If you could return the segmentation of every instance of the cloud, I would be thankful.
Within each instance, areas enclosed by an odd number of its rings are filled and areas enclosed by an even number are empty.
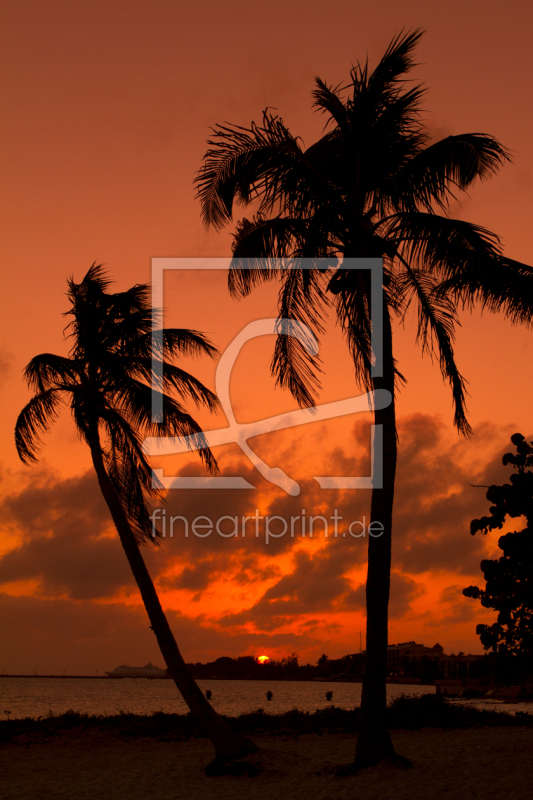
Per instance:
[[[439,620],[443,625],[469,621],[473,619],[476,613],[480,608],[479,603],[469,598],[465,598],[462,593],[465,586],[454,584],[447,587],[442,591],[439,600],[439,608],[442,615]]]
[[[472,486],[508,480],[508,473],[501,465],[501,456],[507,449],[508,431],[494,426],[482,426],[472,440],[464,440],[450,432],[439,417],[417,414],[399,420],[399,450],[393,524],[393,562],[404,573],[418,574],[430,570],[459,572],[466,575],[476,570],[484,553],[483,537],[469,537],[470,520],[485,513],[488,507],[484,490]],[[303,508],[308,516],[325,516],[332,536],[332,515],[335,509],[340,516],[339,533],[343,540],[346,572],[366,559],[366,548],[347,534],[350,522],[366,519],[368,525],[370,492],[323,491],[311,477],[300,480],[302,492],[298,497],[291,497],[267,483],[241,459],[233,462],[233,474],[239,474],[258,487],[255,492],[185,492],[169,491],[167,515],[178,514],[187,519],[189,530],[186,536],[183,521],[176,523],[174,539],[165,541],[163,546],[173,553],[178,547],[181,559],[194,561],[194,571],[199,572],[199,562],[209,562],[219,570],[223,559],[228,563],[245,555],[270,559],[292,552],[298,543]],[[258,508],[261,515],[295,520],[296,536],[286,535],[266,540],[264,519],[259,525],[259,536],[254,535],[254,521],[248,520],[243,537],[240,527],[238,537],[225,538],[214,532],[202,540],[190,533],[191,520],[206,515],[214,524],[223,516],[236,518],[239,527],[242,520],[255,514]],[[368,474],[368,426],[365,421],[353,426],[350,444],[335,449],[329,456],[329,474]],[[223,524],[227,533],[234,523],[227,519]],[[315,530],[319,535],[324,523],[316,521]],[[276,531],[282,523],[278,521],[271,524]]]
[[[191,566],[187,566],[178,574],[164,575],[159,581],[159,585],[164,589],[187,589],[199,593],[207,588],[218,575],[226,570],[229,565],[229,559],[219,558],[211,558],[202,561]]]
[[[218,623],[228,627],[253,622],[260,630],[272,630],[285,624],[292,618],[302,615],[320,613],[327,613],[335,610],[339,599],[351,592],[352,588],[350,581],[344,575],[349,569],[351,562],[347,557],[347,550],[342,539],[329,541],[327,546],[314,555],[302,550],[295,553],[293,571],[282,576],[276,583],[266,590],[260,600],[248,609],[239,613],[223,616]],[[364,546],[360,544],[360,548],[364,551]]]
[[[6,673],[30,673],[34,670],[43,673],[62,673],[65,668],[69,672],[87,674],[109,670],[122,663],[143,664],[149,661],[163,666],[163,660],[143,607],[114,603],[77,602],[64,599],[47,599],[32,597],[14,597],[0,592],[0,637],[2,641],[2,667]],[[310,646],[317,646],[317,641],[311,634],[287,633],[259,634],[245,631],[229,632],[209,624],[201,617],[192,620],[176,611],[167,611],[169,623],[186,662],[211,661],[223,654],[234,656],[279,648],[287,653]]]
[[[120,604],[102,604],[87,602],[77,602],[66,599],[46,599],[39,597],[12,596],[0,592],[0,634],[2,641],[2,666],[6,672],[16,673],[47,672],[61,673],[65,670],[93,675],[95,670],[109,670],[122,663],[145,663],[149,660],[157,661],[158,650],[154,635],[150,630],[144,609]]]
[[[501,464],[502,455],[509,447],[504,443],[508,436],[494,426],[484,426],[471,441],[451,437],[441,420],[428,415],[417,414],[399,421],[400,440],[393,524],[393,564],[399,566],[403,572],[448,571],[469,575],[478,570],[480,561],[484,556],[484,542],[481,536],[471,537],[469,533],[470,520],[487,513],[489,504],[485,497],[486,490],[474,487],[508,480],[508,471]],[[494,452],[494,441],[498,442],[498,450]]]
[[[322,491],[310,475],[299,477],[297,461],[308,457],[304,445],[287,449],[281,439],[274,462],[299,479],[302,493],[293,498],[262,479],[242,456],[227,456],[228,472],[242,476],[257,487],[255,491],[169,491],[165,517],[179,516],[174,525],[174,536],[161,539],[161,547],[143,547],[144,559],[161,590],[188,592],[201,612],[193,618],[169,611],[179,635],[189,642],[198,659],[216,654],[216,649],[235,655],[257,646],[293,650],[312,648],[335,624],[335,614],[363,612],[365,597],[364,584],[354,586],[352,575],[365,565],[368,539],[349,535],[349,525],[356,520],[369,520],[370,492]],[[453,586],[462,588],[478,572],[486,543],[482,536],[469,536],[469,520],[488,511],[484,491],[470,485],[507,481],[509,470],[501,466],[501,455],[507,450],[508,430],[484,425],[469,442],[452,435],[438,417],[418,414],[399,420],[400,445],[395,501],[390,613],[395,621],[410,613],[412,601],[422,594],[427,575],[456,574]],[[56,620],[50,612],[45,625],[61,627],[82,601],[110,599],[135,585],[111,522],[92,473],[63,481],[41,471],[21,492],[2,501],[2,523],[20,537],[20,544],[0,558],[0,581],[5,582],[38,580],[38,597],[26,598],[33,608],[58,608]],[[328,474],[368,474],[368,422],[361,421],[354,425],[345,445],[328,453]],[[266,539],[264,518],[256,533],[255,520],[248,520],[242,536],[242,517],[253,517],[256,512],[262,517],[298,518],[294,533]],[[475,611],[455,588],[440,601],[442,620],[467,620]],[[224,516],[221,532],[231,533],[234,516],[238,521],[237,536],[222,536],[214,531],[207,539],[193,535],[191,523],[198,516],[208,516],[214,524]],[[215,584],[221,593],[214,612],[209,599],[202,606],[203,593]],[[322,519],[316,521],[313,541],[309,537],[309,517],[324,517],[329,527],[326,538]],[[233,592],[238,599],[238,612],[227,610]],[[302,516],[306,516],[306,537],[301,536]],[[180,474],[193,473],[197,468],[187,465]],[[34,630],[26,614],[20,623]],[[335,511],[338,519],[335,538],[332,517]],[[279,519],[270,529],[279,532]],[[248,591],[252,598],[243,610]],[[105,608],[118,608],[116,601]]]
[[[391,572],[389,608],[389,618],[398,618],[403,616],[411,610],[411,602],[425,592],[423,587],[418,583],[409,577],[397,572]],[[366,584],[361,584],[344,598],[344,606],[349,609],[351,608],[364,610],[366,606]]]
[[[74,525],[79,526],[83,535],[96,531],[101,532],[109,521],[109,512],[101,495],[95,475],[89,472],[80,477],[60,479],[41,470],[19,493],[10,495],[1,501],[2,519],[15,525],[25,541],[37,536],[50,534],[51,530],[61,532],[72,529]]]
[[[265,481],[244,459],[234,461],[230,474],[238,474],[257,486],[256,491],[169,491],[165,508],[165,538],[161,540],[160,550],[164,552],[166,572],[160,567],[159,583],[162,587],[188,589],[200,596],[213,580],[223,578],[245,586],[268,580],[278,575],[277,560],[288,556],[312,538],[331,541],[327,546],[328,555],[321,565],[321,586],[335,579],[334,573],[364,562],[366,555],[365,539],[356,538],[347,532],[351,521],[365,518],[368,525],[369,492],[322,491],[317,481],[308,478],[300,479],[301,494],[296,497],[290,496]],[[199,529],[200,537],[194,534],[194,520],[203,524],[210,523],[212,531],[204,537],[205,529]],[[336,542],[337,559],[333,558],[331,545]],[[192,471],[188,467],[178,472],[182,476]],[[146,552],[148,563],[152,565],[153,554]],[[335,540],[335,524],[339,536]],[[303,594],[301,603],[308,602]],[[317,560],[313,569],[319,569]]]
[[[90,599],[110,596],[120,588],[134,583],[118,537],[102,536],[111,526],[109,512],[101,496],[96,479],[90,472],[80,477],[63,480],[45,480],[41,475],[18,495],[6,497],[0,506],[1,520],[22,533],[22,544],[0,557],[0,583],[34,579],[40,581],[40,595],[51,597],[65,594],[75,599]]]

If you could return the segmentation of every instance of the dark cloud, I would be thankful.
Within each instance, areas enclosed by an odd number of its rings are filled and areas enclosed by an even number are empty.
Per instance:
[[[398,618],[409,612],[411,609],[410,603],[424,592],[423,587],[408,576],[392,571],[391,576],[389,608],[389,618]],[[366,605],[366,584],[361,584],[354,590],[349,593],[343,600],[343,605],[348,609],[357,609],[364,610]]]
[[[427,571],[452,571],[467,575],[476,572],[484,555],[482,536],[471,537],[469,533],[470,520],[487,513],[489,505],[485,497],[485,490],[476,486],[507,481],[509,472],[501,464],[502,455],[508,448],[506,444],[507,432],[492,426],[485,426],[469,441],[449,433],[439,418],[418,414],[400,421],[399,428],[400,443],[395,496],[393,531],[393,562],[405,572],[416,573]],[[495,442],[498,450],[494,452]]]
[[[279,575],[279,569],[274,564],[270,565],[258,560],[252,555],[244,555],[237,563],[233,565],[236,569],[232,576],[233,580],[242,585],[252,584],[258,581],[264,581],[269,580]]]
[[[104,604],[22,596],[16,597],[0,593],[0,636],[2,643],[2,668],[7,672],[31,673],[35,669],[39,672],[60,673],[64,670],[88,674],[113,668],[122,663],[145,663],[149,660],[161,663],[155,638],[149,627],[144,609],[120,604]]]
[[[369,518],[369,492],[323,491],[311,477],[300,478],[290,459],[297,460],[303,454],[280,447],[268,463],[279,465],[300,482],[302,493],[293,498],[265,481],[243,457],[229,459],[230,473],[242,476],[257,487],[255,491],[169,491],[165,516],[181,516],[174,524],[174,536],[161,539],[161,547],[143,547],[143,554],[159,588],[188,590],[196,601],[215,580],[237,583],[241,590],[269,581],[261,598],[239,613],[227,613],[218,621],[173,616],[177,629],[200,658],[215,649],[236,655],[253,646],[303,648],[320,636],[320,615],[352,610],[364,609],[364,586],[353,587],[349,574],[366,562],[367,539],[349,536],[350,522]],[[478,574],[484,539],[469,536],[469,520],[487,512],[486,491],[469,485],[507,481],[509,470],[501,467],[501,456],[508,448],[509,430],[483,426],[470,441],[457,438],[434,416],[416,415],[399,421],[400,444],[395,503],[390,617],[398,618],[409,612],[410,604],[422,591],[415,575],[425,572],[444,571],[466,576]],[[81,607],[74,601],[115,596],[121,588],[134,585],[117,538],[104,535],[113,530],[107,509],[92,474],[61,481],[42,472],[20,493],[3,499],[2,524],[20,534],[23,543],[0,558],[0,582],[37,579],[41,598],[70,597],[73,601],[28,599],[37,607],[60,609],[55,624],[60,627],[64,609]],[[315,534],[322,546],[312,551],[302,546],[301,530],[265,540],[264,520],[256,537],[253,521],[248,524],[242,537],[241,518],[254,515],[257,508],[261,516],[296,517],[324,516],[328,520],[329,534],[326,540],[321,522],[316,523]],[[329,474],[368,475],[369,430],[366,421],[353,426],[345,447],[331,452],[327,466]],[[238,537],[225,537],[214,532],[209,538],[199,538],[190,531],[193,519],[207,515],[214,523],[223,517],[238,517]],[[460,594],[460,579],[441,601],[436,615],[450,623],[476,613]],[[277,634],[276,630],[310,614],[313,618],[300,634]],[[291,573],[281,574],[279,556],[293,556]],[[337,539],[333,535],[331,517],[335,510],[340,517]],[[220,530],[229,533],[234,522],[227,518]],[[187,466],[180,474],[198,474],[197,467]],[[250,624],[263,633],[249,633]],[[186,537],[184,519],[190,528]],[[278,531],[279,519],[271,528]]]
[[[25,486],[19,493],[10,495],[2,500],[1,508],[3,521],[11,523],[26,540],[42,535],[48,535],[52,532],[59,532],[79,530],[82,536],[102,532],[110,519],[109,512],[101,495],[95,476],[91,471],[82,476],[62,480],[41,470]]]
[[[122,663],[143,664],[149,660],[163,667],[163,660],[143,608],[116,603],[79,602],[62,599],[47,599],[32,597],[15,597],[0,593],[0,638],[2,642],[2,657],[0,667],[7,673],[30,673],[34,670],[44,673],[62,673],[65,668],[68,672],[87,674],[109,670]],[[317,646],[317,639],[310,634],[287,633],[259,634],[244,631],[230,632],[209,624],[201,617],[191,619],[175,611],[166,611],[169,622],[186,662],[209,661],[223,654],[235,657],[248,652],[257,653],[261,650],[279,648],[288,653],[311,646]]]
[[[302,525],[308,541],[312,527],[313,538],[325,538],[326,524],[328,536],[327,558],[316,561],[313,567],[323,589],[313,593],[317,599],[326,590],[334,596],[350,587],[336,576],[339,570],[346,571],[366,559],[366,540],[351,536],[347,530],[351,522],[365,518],[368,525],[369,492],[323,491],[315,480],[306,478],[300,481],[301,494],[294,498],[266,481],[242,459],[234,463],[233,470],[224,474],[238,474],[257,486],[256,491],[191,491],[169,490],[165,507],[165,538],[161,540],[160,550],[164,552],[167,573],[158,563],[159,584],[166,588],[184,588],[194,592],[196,599],[212,581],[221,577],[245,585],[274,578],[278,572],[272,561],[281,555],[289,553],[302,542]],[[211,533],[206,537],[194,535],[193,522],[199,519],[204,525],[208,519],[212,525]],[[302,589],[299,606],[317,602]],[[194,473],[194,468],[188,467],[177,473],[182,475]],[[147,561],[152,569],[154,555],[146,552]],[[337,517],[338,538],[334,539],[335,513]],[[215,530],[218,522],[220,532],[227,535],[221,535]],[[266,536],[267,523],[271,536]],[[355,470],[352,459],[350,469]],[[171,521],[174,517],[171,537]],[[236,530],[237,536],[229,535]],[[332,558],[333,551],[339,555]]]
[[[158,582],[162,589],[187,589],[196,592],[199,600],[202,590],[206,589],[216,578],[228,568],[228,559],[219,559],[214,558],[204,560],[190,566],[186,566],[179,574],[163,575]]]
[[[331,540],[329,544],[313,556],[305,551],[299,551],[294,556],[294,571],[281,577],[274,585],[267,589],[259,601],[250,608],[239,613],[228,615],[219,620],[220,624],[226,626],[242,625],[249,621],[253,622],[262,630],[273,630],[296,616],[319,612],[328,613],[335,609],[338,600],[351,592],[351,584],[344,574],[349,568],[343,540]]]
[[[440,620],[441,624],[446,625],[470,621],[474,618],[476,612],[480,609],[479,602],[463,596],[462,592],[466,585],[453,585],[446,587],[441,593],[437,607],[439,612],[437,616]]]
[[[236,558],[230,554],[222,554],[214,557],[207,558],[184,568],[179,574],[172,573],[159,576],[158,585],[164,589],[187,589],[196,592],[194,599],[200,599],[203,591],[208,588],[213,581],[222,577],[226,580],[231,580],[244,586],[250,585],[257,581],[266,581],[280,573],[275,566],[267,566],[258,564],[256,558],[252,555],[243,554],[241,558]],[[179,568],[179,560],[175,560],[172,564],[178,563]]]
[[[21,544],[0,558],[0,583],[32,579],[40,580],[40,593],[49,597],[66,594],[75,599],[87,599],[110,596],[123,586],[129,586],[134,582],[117,535],[111,538],[101,535],[110,528],[109,512],[101,496],[96,479],[90,472],[81,477],[45,483],[41,476],[16,496],[10,496],[3,501],[0,511],[3,521],[22,533],[23,540]]]
[[[419,573],[427,571],[455,571],[466,575],[476,571],[483,556],[483,541],[469,536],[469,522],[475,516],[486,512],[484,489],[474,489],[471,485],[504,479],[501,456],[506,449],[503,432],[486,425],[472,441],[455,438],[438,418],[417,414],[399,422],[400,442],[393,529],[393,564],[397,571],[392,574],[390,611],[391,617],[399,618],[409,611],[411,603],[424,589],[406,573]],[[325,547],[313,556],[305,552],[295,553],[293,572],[283,576],[248,610],[225,616],[220,622],[224,625],[241,625],[251,621],[261,629],[272,630],[299,615],[320,611],[328,613],[345,608],[364,609],[364,585],[352,590],[347,574],[366,560],[366,539],[356,540],[341,533],[338,539],[330,539]],[[287,517],[299,513],[300,506],[323,510],[326,500],[330,509],[337,507],[344,518],[338,530],[346,534],[349,520],[362,519],[368,499],[362,492],[338,492],[326,493],[316,489],[312,481],[303,481],[302,497],[273,496],[267,511]],[[331,466],[333,474],[365,474],[365,451],[357,458],[348,458],[340,449],[332,455]],[[367,424],[360,423],[354,427],[354,442],[364,440]],[[274,555],[296,543],[286,536],[281,547],[270,552]],[[494,454],[495,435],[501,436],[502,448]],[[252,539],[253,552],[261,551],[260,545]],[[235,545],[242,549],[244,542]]]
[[[471,484],[487,484],[509,478],[501,465],[501,456],[507,449],[508,432],[493,426],[483,426],[470,441],[453,434],[436,416],[417,414],[399,421],[399,450],[393,528],[393,560],[403,572],[418,573],[433,569],[458,571],[470,575],[483,555],[482,537],[469,537],[469,520],[485,513],[488,506],[483,489],[475,488]],[[369,492],[357,491],[321,490],[315,480],[308,478],[301,480],[301,494],[295,498],[271,486],[242,459],[234,462],[234,472],[257,486],[256,491],[203,491],[189,492],[169,491],[167,517],[180,514],[189,524],[189,535],[185,536],[184,521],[176,523],[173,541],[167,538],[163,546],[173,553],[178,547],[181,558],[192,559],[197,570],[198,561],[210,561],[215,553],[231,560],[247,555],[269,557],[291,552],[299,537],[299,522],[295,522],[296,537],[291,537],[289,533],[265,542],[264,521],[259,523],[260,536],[254,536],[254,521],[247,521],[244,538],[241,527],[243,518],[253,516],[259,507],[261,514],[297,520],[305,507],[307,517],[323,515],[328,521],[331,536],[331,514],[336,510],[343,519],[339,526],[340,535],[347,532],[350,522],[369,518]],[[349,445],[331,452],[328,465],[331,474],[364,475],[369,473],[368,455],[369,441],[367,422],[354,425]],[[200,516],[208,516],[214,524],[222,517],[236,518],[240,536],[225,538],[215,533],[201,540],[190,531],[192,520]],[[344,547],[346,570],[363,562],[367,553],[357,540],[345,534]],[[226,518],[223,529],[227,533],[235,523]],[[316,521],[315,530],[320,535],[323,523]],[[278,531],[281,523],[275,520],[271,527]],[[496,454],[494,444],[501,441]]]

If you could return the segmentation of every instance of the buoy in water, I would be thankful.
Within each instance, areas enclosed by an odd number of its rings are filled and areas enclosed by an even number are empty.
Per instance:
[[[273,695],[272,691],[268,690],[266,694],[267,700],[270,701],[272,700]]]

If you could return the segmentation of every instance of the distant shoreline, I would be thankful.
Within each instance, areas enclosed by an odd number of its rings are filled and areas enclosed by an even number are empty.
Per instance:
[[[71,675],[65,674],[61,675],[43,674],[0,674],[0,678],[22,678],[41,679],[45,678],[60,679],[76,679],[109,680],[113,681],[129,679],[138,680],[142,679],[147,680],[173,680],[168,676],[123,676],[93,675]],[[318,678],[314,679],[302,678],[275,678],[271,677],[263,678],[250,678],[240,677],[236,678],[219,676],[215,677],[206,676],[196,680],[223,680],[254,681],[264,683],[268,681],[275,682],[282,680],[284,681],[317,683],[321,682],[334,683],[362,683],[361,679],[331,678]],[[418,681],[406,681],[408,680],[396,681],[393,680],[386,683],[397,685],[413,685],[434,687],[435,683],[421,683]]]
[[[58,678],[67,679],[107,679],[108,675],[69,675],[65,674],[61,675],[45,674],[0,674],[0,678],[49,678],[60,679]]]

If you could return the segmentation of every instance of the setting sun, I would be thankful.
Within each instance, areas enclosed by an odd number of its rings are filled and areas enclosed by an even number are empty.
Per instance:
[[[258,657],[257,656],[257,660],[260,664],[264,664],[270,660],[270,659],[268,656],[264,655]]]

